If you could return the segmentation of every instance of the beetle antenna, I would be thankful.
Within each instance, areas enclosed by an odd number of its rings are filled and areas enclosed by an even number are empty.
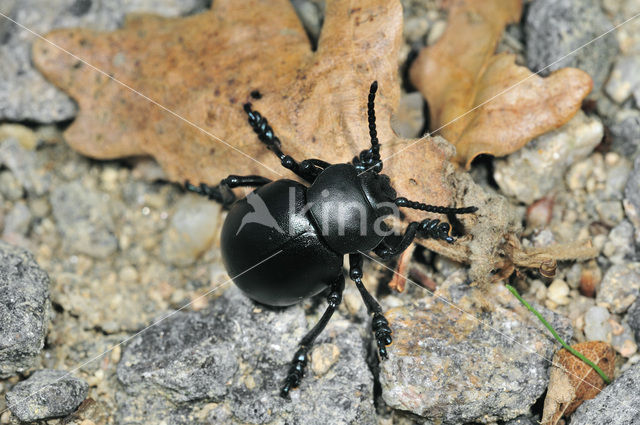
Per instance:
[[[380,161],[380,156],[379,152],[380,146],[377,136],[376,122],[375,109],[375,96],[377,91],[378,85],[377,81],[375,81],[371,84],[368,99],[368,115],[369,133],[371,141],[371,150],[373,163]]]
[[[430,212],[444,214],[464,214],[476,212],[478,208],[474,206],[459,208],[436,206],[426,204],[409,200],[403,197],[399,197],[394,200],[394,203],[399,207],[404,207]]]

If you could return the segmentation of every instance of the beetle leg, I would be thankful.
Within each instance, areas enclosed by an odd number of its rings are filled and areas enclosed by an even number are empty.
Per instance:
[[[335,311],[342,300],[342,295],[345,284],[344,276],[340,275],[331,286],[331,291],[327,297],[328,305],[323,315],[316,325],[306,334],[300,342],[298,349],[293,357],[286,379],[280,393],[280,397],[287,398],[291,389],[298,387],[303,376],[308,359],[308,354],[316,338],[324,329]]]
[[[257,111],[252,110],[251,103],[245,103],[244,110],[248,116],[248,121],[261,142],[263,142],[280,160],[282,166],[290,170],[303,179],[312,184],[316,176],[309,170],[309,165],[313,166],[313,164],[305,164],[304,167],[293,158],[283,153],[281,149],[281,140],[275,135],[273,130],[266,119]]]
[[[187,180],[185,183],[185,189],[221,203],[224,207],[229,206],[235,201],[235,194],[229,189],[237,187],[258,187],[271,182],[272,181],[264,177],[252,175],[246,176],[229,175],[228,177],[224,179],[216,186],[210,186],[204,183],[201,183],[197,186],[192,184]]]
[[[362,254],[349,254],[350,273],[350,278],[354,281],[360,293],[367,308],[369,314],[373,314],[372,325],[372,330],[375,336],[379,353],[381,358],[386,359],[387,355],[386,346],[392,343],[391,335],[392,331],[387,321],[382,312],[382,308],[375,298],[369,294],[362,282],[363,271],[362,270],[363,258]]]
[[[409,247],[417,235],[426,238],[438,239],[443,240],[449,243],[453,243],[455,239],[449,235],[450,227],[448,223],[441,222],[437,219],[426,219],[421,222],[411,222],[407,227],[405,233],[401,236],[399,241],[395,244],[391,245],[387,237],[373,250],[378,256],[384,259],[389,259],[401,253]]]

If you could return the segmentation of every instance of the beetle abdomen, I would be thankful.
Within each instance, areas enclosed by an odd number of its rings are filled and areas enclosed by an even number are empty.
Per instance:
[[[236,284],[251,298],[266,305],[283,306],[294,304],[305,298],[319,293],[342,272],[342,257],[330,250],[319,238],[306,213],[306,186],[291,180],[278,180],[257,189],[233,205],[223,226],[221,240],[222,255],[227,271]]]

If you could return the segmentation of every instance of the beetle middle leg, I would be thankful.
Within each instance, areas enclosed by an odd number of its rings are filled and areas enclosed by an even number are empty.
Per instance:
[[[270,183],[270,179],[261,176],[253,175],[245,176],[229,175],[216,186],[212,186],[202,183],[195,185],[185,180],[185,189],[221,203],[226,208],[235,202],[235,196],[231,189],[238,187],[258,187]]]
[[[379,352],[381,358],[387,358],[387,353],[386,346],[392,343],[391,335],[392,331],[387,321],[382,312],[382,308],[375,298],[369,294],[362,282],[363,271],[362,270],[363,258],[362,254],[349,254],[350,278],[355,282],[356,286],[360,293],[367,308],[369,314],[373,314],[372,325],[372,330],[376,339]]]
[[[299,343],[299,347],[293,357],[289,371],[280,393],[281,397],[286,398],[292,388],[298,387],[303,376],[308,359],[308,354],[316,338],[324,329],[335,311],[342,300],[342,295],[345,285],[345,280],[341,273],[332,284],[330,292],[327,297],[328,305],[323,315],[319,321],[303,338]]]

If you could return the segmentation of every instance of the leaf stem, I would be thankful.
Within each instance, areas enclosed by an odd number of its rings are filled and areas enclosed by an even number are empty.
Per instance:
[[[506,288],[529,310],[536,316],[551,333],[557,341],[561,343],[564,348],[587,364],[595,370],[605,382],[607,385],[611,382],[610,378],[595,364],[590,360],[570,346],[562,339],[551,325],[545,320],[543,316],[526,301],[522,298],[516,289],[510,285],[506,284]]]

